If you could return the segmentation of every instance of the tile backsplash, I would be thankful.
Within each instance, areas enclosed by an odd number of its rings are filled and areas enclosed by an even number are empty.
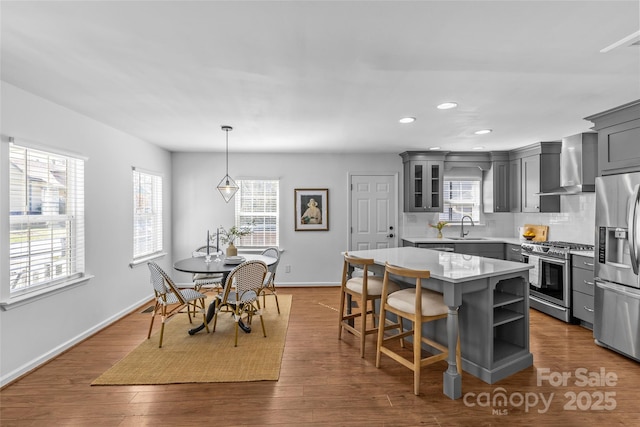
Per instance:
[[[573,243],[594,244],[595,240],[595,193],[584,193],[577,195],[565,196],[561,196],[561,213],[538,213],[534,214],[516,213],[514,220],[515,227],[520,226],[526,223],[549,225],[549,240],[575,242]]]
[[[583,193],[578,195],[561,196],[561,213],[504,213],[482,214],[482,224],[469,228],[470,235],[494,237],[519,237],[517,229],[525,224],[549,225],[549,240],[564,241],[587,244],[594,244],[595,238],[595,193]],[[438,231],[428,225],[438,222],[438,213],[403,213],[401,217],[401,237],[436,237]],[[459,226],[449,226],[442,231],[445,236],[457,236],[460,230]]]

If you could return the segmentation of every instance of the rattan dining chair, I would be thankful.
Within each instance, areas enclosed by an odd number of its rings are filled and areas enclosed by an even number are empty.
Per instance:
[[[223,291],[216,296],[215,307],[215,312],[213,322],[213,330],[215,333],[219,313],[224,308],[229,309],[232,313],[233,319],[235,323],[235,342],[234,344],[237,348],[238,340],[238,331],[239,327],[238,323],[241,319],[246,324],[250,324],[254,315],[259,315],[264,338],[266,335],[266,331],[261,311],[258,302],[258,295],[263,284],[268,271],[267,266],[264,262],[257,260],[250,260],[242,263],[232,270],[227,277]],[[246,322],[242,319],[244,315]]]
[[[266,296],[267,292],[271,293],[275,298],[278,314],[280,314],[280,310],[277,292],[275,285],[275,278],[277,269],[280,259],[280,252],[278,248],[274,247],[271,247],[264,250],[260,255],[271,257],[276,259],[276,262],[268,266],[268,274],[266,275],[264,283],[260,291],[263,297],[263,306],[267,307],[266,306]]]
[[[223,274],[217,273],[194,273],[193,276],[194,288],[199,291],[206,292],[210,290],[215,290],[218,292],[222,290],[222,282]],[[207,250],[207,246],[202,246],[195,250],[192,254],[193,257],[197,257],[206,256]],[[216,248],[209,245],[209,254],[216,254]]]
[[[191,323],[191,316],[189,310],[189,306],[193,304],[202,311],[203,319],[207,332],[210,332],[206,320],[205,295],[191,288],[180,287],[154,262],[147,263],[150,273],[150,281],[154,290],[155,298],[155,303],[152,315],[147,339],[150,339],[155,317],[158,312],[160,312],[162,322],[159,340],[159,348],[162,348],[164,329],[167,319],[178,313],[184,313],[188,314]],[[187,308],[186,312],[181,310]]]

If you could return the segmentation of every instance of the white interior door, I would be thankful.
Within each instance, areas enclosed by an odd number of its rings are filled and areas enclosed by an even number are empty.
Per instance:
[[[397,197],[397,175],[393,174],[385,175],[350,175],[351,192],[350,235],[349,250],[361,250],[397,247],[397,226],[398,222],[397,213],[398,202]]]

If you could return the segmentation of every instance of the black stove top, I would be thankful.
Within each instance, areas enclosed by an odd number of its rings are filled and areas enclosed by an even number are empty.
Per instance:
[[[558,241],[550,241],[540,242],[528,241],[522,243],[521,247],[524,252],[549,256],[557,258],[569,259],[571,250],[592,251],[594,250],[594,245]]]
[[[528,243],[544,246],[547,247],[562,248],[572,250],[594,250],[594,246],[585,244],[560,241],[546,241],[544,242],[525,242]]]

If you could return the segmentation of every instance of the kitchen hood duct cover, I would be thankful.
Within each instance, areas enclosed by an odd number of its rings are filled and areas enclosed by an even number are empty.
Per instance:
[[[570,136],[562,139],[562,145],[560,157],[560,188],[538,194],[543,196],[546,195],[572,195],[595,191],[595,179],[597,172],[597,144],[598,134],[594,132],[590,132]]]

